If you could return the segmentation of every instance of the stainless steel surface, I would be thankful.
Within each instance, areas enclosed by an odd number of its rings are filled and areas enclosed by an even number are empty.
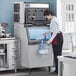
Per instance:
[[[0,55],[0,71],[7,70],[11,69],[9,70],[13,69],[16,69],[17,68],[16,64],[17,56],[16,58],[17,54],[16,52],[17,52],[16,39],[14,38],[0,38],[0,50],[4,49],[3,50],[5,51],[2,52],[1,50]]]
[[[38,53],[38,49],[39,45],[38,44],[32,45],[28,45],[28,40],[26,28],[24,28],[24,24],[16,23],[14,24],[15,28],[14,31],[15,29],[15,34],[16,38],[20,40],[20,47],[19,51],[20,49],[19,53],[19,57],[18,57],[20,60],[20,65],[24,67],[30,68],[39,67],[44,67],[53,66],[53,54],[51,44],[49,50],[49,51],[47,55],[39,55]]]

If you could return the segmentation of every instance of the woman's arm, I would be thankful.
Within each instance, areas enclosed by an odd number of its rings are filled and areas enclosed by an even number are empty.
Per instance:
[[[47,44],[50,44],[56,36],[59,30],[58,28],[58,24],[55,22],[51,22],[50,26],[52,26],[50,28],[52,29],[50,30],[52,34],[51,37],[47,42]]]

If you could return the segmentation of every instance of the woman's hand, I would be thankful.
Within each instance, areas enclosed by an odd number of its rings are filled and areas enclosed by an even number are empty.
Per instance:
[[[51,40],[48,40],[47,42],[48,46],[51,42]]]
[[[48,33],[46,32],[42,34],[44,35],[44,36]]]

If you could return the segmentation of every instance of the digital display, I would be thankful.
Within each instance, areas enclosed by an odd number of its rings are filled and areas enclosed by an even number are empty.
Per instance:
[[[49,28],[45,27],[28,27],[28,36],[29,40],[37,40],[44,39],[45,37],[43,34],[44,34],[44,33],[49,31]],[[47,35],[46,33],[46,39],[47,40],[51,38],[51,34],[50,31]]]

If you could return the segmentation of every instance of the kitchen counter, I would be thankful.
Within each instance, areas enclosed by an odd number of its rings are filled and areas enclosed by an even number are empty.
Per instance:
[[[76,59],[74,58],[66,57],[62,56],[58,56],[58,76],[76,76]]]

